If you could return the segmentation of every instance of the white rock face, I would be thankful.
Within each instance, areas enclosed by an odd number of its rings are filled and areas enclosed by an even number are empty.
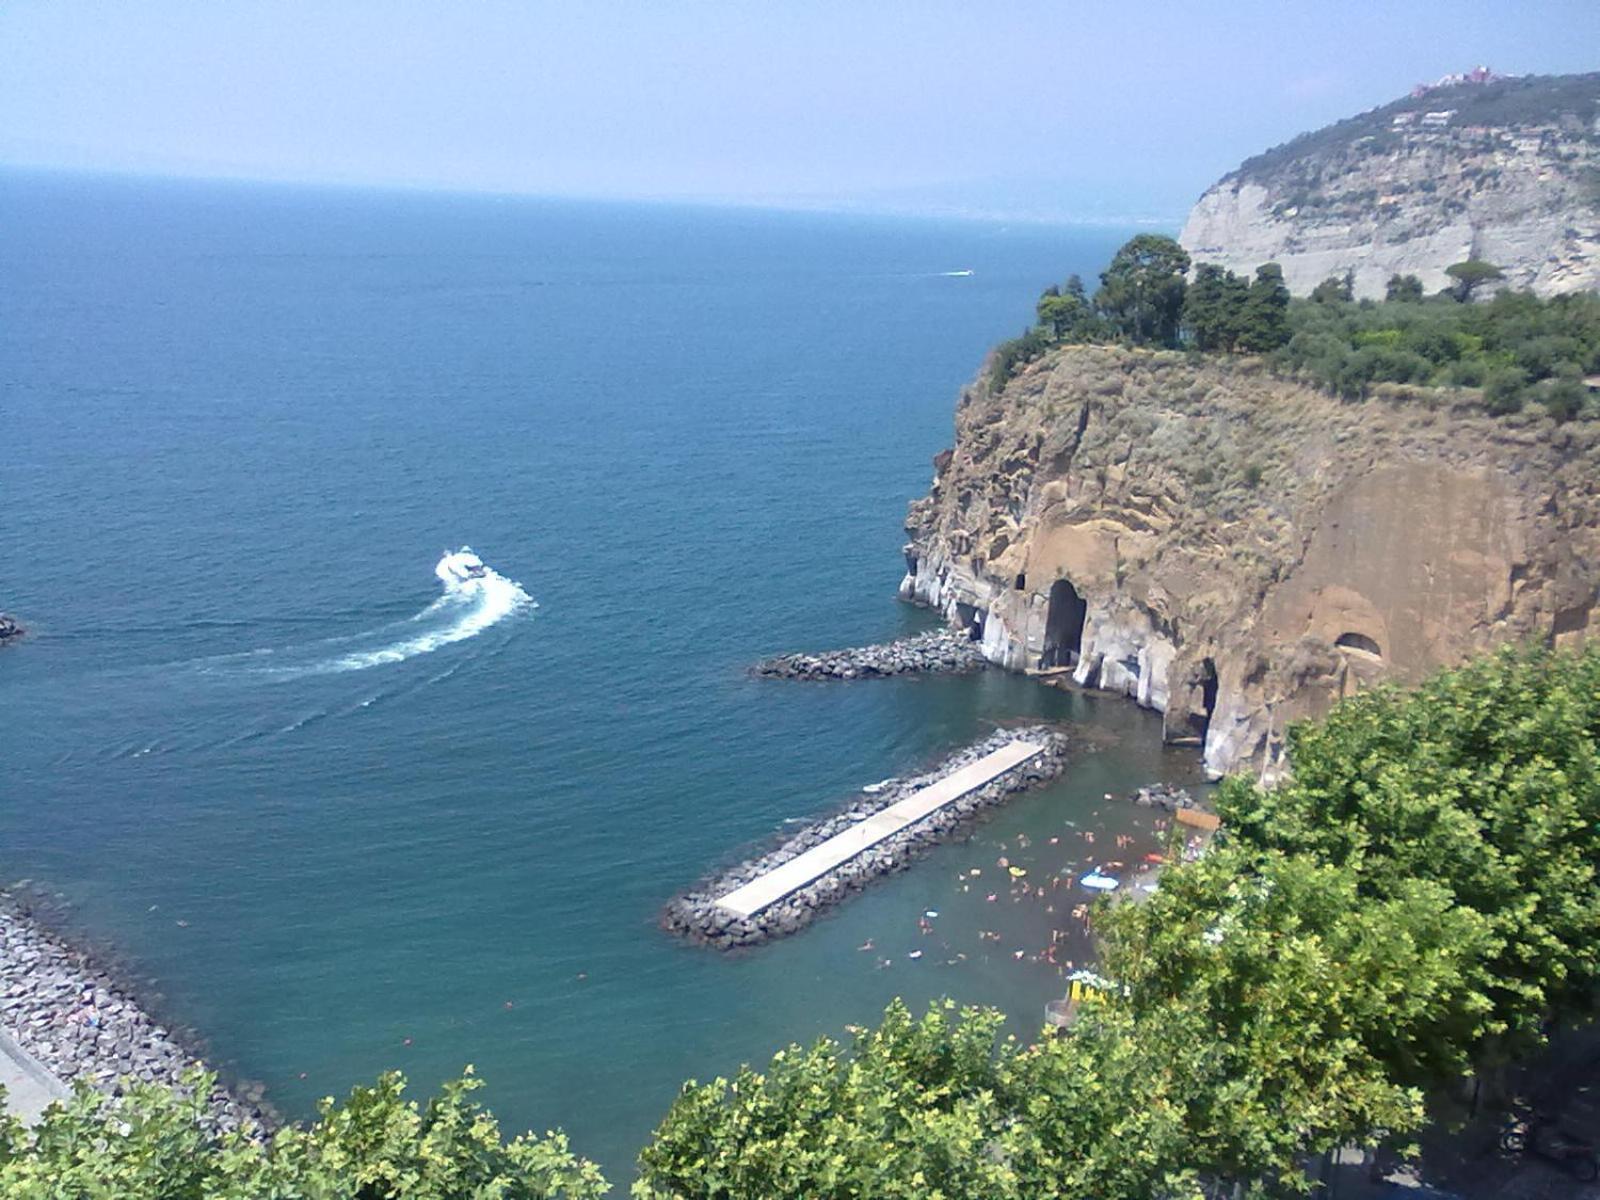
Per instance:
[[[1381,298],[1392,274],[1415,274],[1430,292],[1447,286],[1446,267],[1471,257],[1501,266],[1508,285],[1544,295],[1600,287],[1600,126],[1591,103],[1585,116],[1557,113],[1541,123],[1499,127],[1472,123],[1471,108],[1452,109],[1448,92],[1417,101],[1417,111],[1383,110],[1349,122],[1349,137],[1332,136],[1341,126],[1251,161],[1210,188],[1192,210],[1179,239],[1194,259],[1248,274],[1267,260],[1280,263],[1291,291],[1303,295],[1324,279],[1353,272],[1357,298]]]

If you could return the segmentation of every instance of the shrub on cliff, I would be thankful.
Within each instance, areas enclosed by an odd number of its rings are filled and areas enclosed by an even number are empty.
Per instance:
[[[404,1099],[404,1081],[398,1073],[384,1074],[372,1088],[355,1088],[342,1106],[325,1100],[317,1121],[306,1128],[287,1127],[265,1142],[238,1132],[219,1135],[208,1129],[206,1100],[211,1080],[198,1073],[189,1080],[190,1095],[183,1098],[158,1085],[137,1085],[118,1101],[81,1087],[66,1105],[51,1107],[33,1130],[0,1115],[0,1195],[9,1200],[60,1200],[71,1197],[135,1200],[341,1200],[360,1197],[409,1200],[594,1200],[608,1189],[596,1166],[572,1154],[563,1134],[502,1140],[493,1116],[469,1098],[479,1082],[469,1076],[447,1085],[424,1108]]]

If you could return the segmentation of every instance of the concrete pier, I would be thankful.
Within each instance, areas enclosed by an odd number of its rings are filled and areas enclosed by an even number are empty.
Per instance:
[[[1013,796],[1056,779],[1067,765],[1067,739],[1061,731],[1042,724],[996,731],[914,777],[887,780],[797,830],[786,830],[782,841],[708,877],[671,899],[660,912],[663,929],[719,951],[739,951],[800,931],[828,909],[884,877],[908,867],[914,859],[949,838],[962,836],[981,815]]]
[[[716,905],[738,917],[749,918],[853,858],[1043,752],[1044,746],[1035,742],[1016,739],[880,811],[752,881],[717,898]]]
[[[67,1099],[71,1094],[69,1089],[4,1031],[0,1029],[0,1082],[5,1092],[5,1111],[29,1124],[34,1124],[49,1104]]]

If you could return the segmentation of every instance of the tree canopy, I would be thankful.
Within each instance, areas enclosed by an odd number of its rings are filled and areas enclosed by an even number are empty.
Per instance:
[[[1101,276],[1101,286],[1095,296],[1095,305],[1105,316],[1114,331],[1134,343],[1176,346],[1190,257],[1174,239],[1163,235],[1140,234],[1121,246]]]
[[[211,1078],[196,1072],[183,1096],[161,1085],[133,1084],[117,1099],[80,1085],[69,1103],[49,1107],[34,1130],[0,1114],[0,1195],[9,1200],[410,1200],[596,1200],[608,1187],[596,1166],[572,1153],[562,1133],[503,1140],[493,1116],[470,1096],[481,1085],[468,1068],[467,1076],[447,1085],[423,1107],[404,1098],[405,1080],[397,1073],[384,1074],[373,1087],[356,1087],[342,1105],[324,1100],[317,1120],[306,1127],[288,1126],[266,1139],[245,1131],[217,1134],[206,1114]]]

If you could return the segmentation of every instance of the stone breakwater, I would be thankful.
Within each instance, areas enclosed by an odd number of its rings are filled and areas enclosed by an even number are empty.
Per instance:
[[[766,659],[756,665],[753,673],[766,677],[811,680],[873,678],[915,673],[962,672],[977,669],[987,665],[981,647],[961,631],[941,628],[888,643],[812,654],[796,653]]]
[[[804,929],[824,911],[886,875],[907,868],[915,858],[970,827],[984,810],[994,807],[1013,794],[1033,788],[1058,776],[1067,764],[1065,735],[1044,726],[1000,731],[952,756],[924,775],[891,781],[859,794],[840,811],[786,837],[772,849],[702,881],[667,904],[660,917],[663,929],[720,951],[748,948]],[[743,918],[717,905],[716,900],[925,787],[1017,739],[1042,744],[1042,752],[888,838],[752,916]]]
[[[183,1075],[199,1061],[182,1036],[150,1017],[110,972],[35,921],[27,904],[0,890],[0,1025],[45,1068],[68,1085],[83,1082],[115,1096],[133,1081],[180,1088]],[[277,1124],[275,1114],[263,1103],[261,1086],[250,1084],[233,1092],[216,1085],[209,1096],[209,1108],[217,1129],[224,1131],[252,1124],[266,1131]]]

